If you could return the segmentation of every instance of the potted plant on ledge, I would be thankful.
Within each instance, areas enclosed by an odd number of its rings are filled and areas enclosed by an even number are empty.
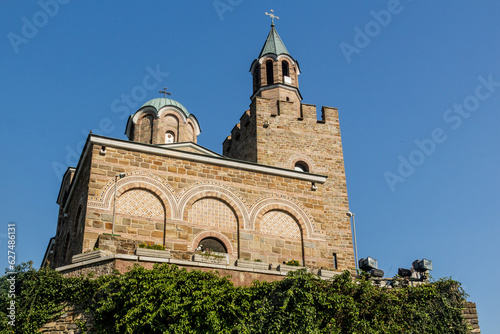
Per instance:
[[[294,271],[300,269],[301,269],[300,263],[299,260],[292,259],[292,260],[282,262],[284,263],[277,266],[277,270],[283,272]]]
[[[170,251],[165,249],[165,247],[161,245],[154,244],[149,242],[145,243],[143,243],[139,244],[135,251],[136,255],[145,257],[162,258],[170,258]]]
[[[262,260],[258,259],[253,260],[247,259],[238,259],[236,262],[236,266],[244,268],[258,269],[261,270],[269,270],[270,266],[269,263],[262,262]]]
[[[217,264],[221,264],[225,265],[228,264],[228,254],[224,253],[215,252],[208,248],[205,249],[197,248],[193,255],[193,261],[198,262],[210,263]]]

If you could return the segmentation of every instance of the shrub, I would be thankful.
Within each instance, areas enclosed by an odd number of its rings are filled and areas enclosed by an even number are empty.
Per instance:
[[[469,332],[462,313],[466,296],[459,283],[450,279],[443,279],[415,287],[381,288],[373,285],[366,274],[353,281],[348,271],[329,280],[322,280],[303,269],[289,273],[283,280],[274,282],[256,282],[246,287],[235,287],[227,278],[215,273],[181,269],[173,265],[161,264],[150,270],[137,266],[124,274],[117,273],[93,279],[86,277],[67,278],[52,270],[35,270],[26,265],[19,266],[16,281],[16,327],[12,328],[7,325],[8,287],[7,275],[0,277],[0,333],[36,333],[42,325],[57,318],[65,306],[78,305],[87,305],[86,311],[94,315],[96,327],[99,333],[465,333]]]

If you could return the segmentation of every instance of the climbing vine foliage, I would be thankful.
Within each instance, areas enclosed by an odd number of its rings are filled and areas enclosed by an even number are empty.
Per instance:
[[[468,333],[467,326],[462,315],[465,294],[459,283],[450,279],[443,279],[416,287],[382,288],[374,286],[365,275],[354,281],[348,271],[330,280],[321,280],[317,276],[300,271],[290,273],[285,279],[275,282],[257,282],[247,287],[235,287],[227,278],[214,273],[190,271],[165,264],[156,266],[151,271],[138,266],[123,274],[115,274],[96,278],[88,277],[67,278],[51,270],[36,270],[21,265],[16,281],[16,327],[8,326],[7,312],[9,283],[6,276],[0,277],[0,333],[35,333],[46,323],[58,318],[65,307],[73,305],[86,308],[87,312],[94,315],[94,326],[99,333],[320,333]]]

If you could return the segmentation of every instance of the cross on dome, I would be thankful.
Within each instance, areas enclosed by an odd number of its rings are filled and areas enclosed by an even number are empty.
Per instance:
[[[164,98],[166,98],[166,95],[169,95],[170,97],[171,93],[169,92],[167,92],[167,88],[165,86],[164,89],[159,91],[159,93],[164,95]]]

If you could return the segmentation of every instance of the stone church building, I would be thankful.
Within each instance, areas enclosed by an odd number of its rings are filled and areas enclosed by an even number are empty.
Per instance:
[[[338,272],[355,267],[350,222],[347,215],[348,203],[338,112],[336,108],[322,107],[318,118],[317,106],[303,103],[299,87],[299,64],[288,51],[273,24],[262,49],[250,67],[253,83],[250,105],[223,143],[222,156],[196,144],[201,130],[197,118],[180,103],[170,98],[156,98],[146,102],[128,120],[125,130],[128,141],[90,134],[76,168],[69,168],[63,178],[57,202],[60,207],[56,235],[50,241],[42,264],[67,274],[81,274],[91,270],[106,274],[114,269],[123,270],[137,263],[147,267],[158,262],[174,263],[187,268],[214,269],[241,277],[241,281],[278,278],[286,272],[283,263],[294,259],[313,272]],[[154,254],[145,254],[138,251],[141,243],[160,245],[167,249]]]

